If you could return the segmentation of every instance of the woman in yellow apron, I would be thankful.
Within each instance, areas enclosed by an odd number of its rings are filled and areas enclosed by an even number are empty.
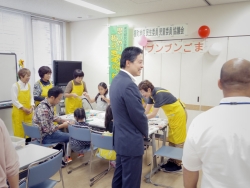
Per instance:
[[[73,74],[73,77],[74,79],[68,83],[66,87],[64,96],[65,98],[65,113],[68,114],[72,114],[77,108],[81,108],[83,107],[82,102],[82,96],[84,92],[87,92],[86,85],[84,81],[82,81],[84,76],[84,74],[82,70],[78,69],[76,69]]]
[[[49,66],[43,66],[39,68],[38,73],[41,79],[34,84],[34,89],[33,93],[35,102],[35,106],[38,106],[42,100],[43,101],[48,95],[48,92],[54,85],[52,81],[50,81],[51,76],[52,72]],[[54,113],[56,116],[56,107],[54,107]],[[57,123],[58,122],[54,122],[55,126]]]
[[[23,68],[19,70],[18,75],[18,76],[20,80],[16,83],[14,83],[11,90],[11,94],[13,106],[12,113],[12,124],[14,136],[20,137],[24,138],[24,131],[22,126],[22,122],[24,122],[31,125],[32,121],[33,110],[34,106],[33,93],[30,86],[29,81],[31,73],[28,69],[24,68]]]
[[[162,88],[156,87],[155,88],[150,81],[146,80],[140,83],[138,87],[143,97],[148,98],[148,103],[146,107],[145,113],[147,114],[148,119],[155,117],[161,107],[168,119],[169,128],[168,135],[169,145],[174,147],[178,147],[182,148],[184,144],[186,137],[186,122],[187,118],[184,104],[178,99],[177,99],[167,90]],[[174,171],[181,170],[181,161],[177,160],[170,159],[164,167],[168,171]],[[154,109],[150,114],[148,112],[154,104]]]
[[[48,93],[48,90],[52,88],[53,87],[53,83],[50,80],[52,72],[49,66],[43,66],[39,68],[38,73],[41,79],[35,83],[34,88],[33,95],[34,93],[34,98],[36,106],[43,100],[47,97]]]

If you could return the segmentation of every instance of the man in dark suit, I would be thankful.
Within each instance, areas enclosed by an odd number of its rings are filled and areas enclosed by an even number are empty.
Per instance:
[[[148,121],[145,115],[141,100],[141,95],[135,82],[135,76],[140,76],[143,65],[143,51],[137,47],[127,47],[122,53],[120,63],[121,70],[112,82],[110,89],[110,96],[113,116],[114,124],[114,148],[117,154],[116,163],[116,168],[112,183],[112,188],[140,188],[142,166],[142,158],[144,151],[144,137],[148,138]]]

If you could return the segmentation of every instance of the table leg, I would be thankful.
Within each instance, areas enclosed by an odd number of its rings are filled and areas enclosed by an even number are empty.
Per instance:
[[[153,174],[157,173],[160,168],[160,166],[157,166],[157,160],[155,156],[155,158],[153,157],[155,152],[156,152],[156,144],[155,137],[155,133],[153,133],[152,136],[152,158],[154,158],[153,164],[150,165],[154,165],[153,167],[152,174]],[[166,138],[166,128],[165,128],[161,131],[163,131],[163,141],[162,145],[165,146]],[[146,182],[150,181],[149,180],[150,174],[150,172],[145,175]],[[161,157],[161,163],[163,163],[164,159],[164,157]]]
[[[154,154],[156,151],[155,135],[155,134],[154,132],[152,135],[152,159],[154,155]],[[158,170],[156,158],[154,158],[153,164],[150,165],[153,165],[153,173],[157,172]],[[144,178],[149,179],[150,175],[150,172],[144,176],[146,177]]]
[[[162,141],[163,139],[162,146],[164,146],[166,145],[166,134],[167,130],[166,132],[167,127],[166,127],[162,130],[163,132],[163,137]],[[161,157],[161,165],[164,161],[164,157]]]

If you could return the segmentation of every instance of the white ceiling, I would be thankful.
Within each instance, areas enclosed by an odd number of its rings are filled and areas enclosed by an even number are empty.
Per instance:
[[[108,15],[87,9],[70,3],[63,0],[0,0],[0,6],[32,13],[35,14],[50,17],[67,21],[76,21],[101,18],[127,16],[132,15],[149,13],[165,11],[172,10],[183,9],[196,7],[209,6],[207,2],[211,3],[211,6],[219,4],[232,3],[250,1],[250,0],[186,0],[83,0],[85,1],[110,10],[116,12],[116,14]]]

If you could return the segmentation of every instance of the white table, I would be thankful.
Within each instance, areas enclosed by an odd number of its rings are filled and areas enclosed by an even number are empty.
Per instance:
[[[37,145],[31,144],[29,144],[24,147],[17,150],[16,151],[19,157],[19,161],[20,165],[19,170],[22,170],[27,168],[31,163],[41,160],[45,159],[48,157],[53,155],[59,151],[54,149],[53,149]]]
[[[90,110],[90,116],[87,120],[87,124],[88,122],[91,127],[96,127],[101,129],[105,129],[105,125],[104,120],[105,116],[105,112],[101,111],[94,110]],[[148,135],[151,135],[161,129],[167,126],[168,122],[166,119],[158,118],[153,118],[149,120],[148,124],[149,128]],[[69,120],[74,120],[74,118],[73,114],[70,114],[66,115],[60,116],[61,118]]]

